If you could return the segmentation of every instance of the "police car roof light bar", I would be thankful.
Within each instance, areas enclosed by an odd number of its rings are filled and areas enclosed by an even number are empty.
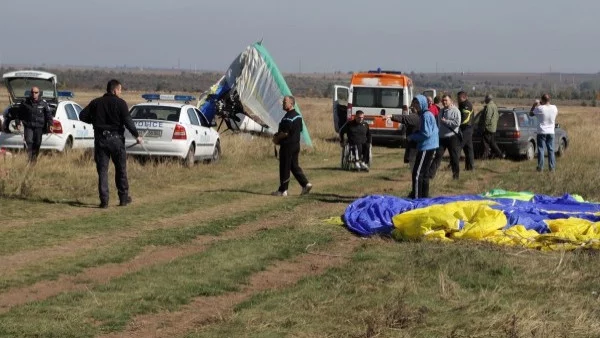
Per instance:
[[[75,97],[74,92],[70,91],[58,91],[57,94],[58,97],[69,98],[73,98]]]
[[[147,93],[149,94],[143,94],[141,97],[149,102],[155,100],[181,101],[188,102],[196,100],[197,99],[193,96],[189,95],[169,95],[165,94]]]

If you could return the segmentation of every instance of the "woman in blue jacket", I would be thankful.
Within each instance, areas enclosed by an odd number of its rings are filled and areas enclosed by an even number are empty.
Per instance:
[[[409,140],[417,142],[417,155],[412,174],[412,190],[409,197],[414,198],[424,198],[429,197],[429,182],[430,178],[429,173],[436,151],[439,146],[439,130],[434,115],[429,111],[426,97],[422,95],[418,95],[412,100],[411,107],[419,113],[420,119],[420,127],[418,131],[408,136]]]

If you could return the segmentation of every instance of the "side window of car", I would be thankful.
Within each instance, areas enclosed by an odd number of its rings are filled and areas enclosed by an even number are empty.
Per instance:
[[[81,107],[77,104],[73,104],[73,106],[75,110],[78,117],[79,117],[80,114],[83,109],[82,107]]]
[[[530,126],[533,127],[537,127],[539,123],[538,124],[538,120],[537,116],[534,116],[530,118]]]
[[[527,127],[531,125],[530,119],[528,115],[526,114],[518,114],[518,122],[520,127]]]
[[[200,111],[196,109],[196,112],[200,119],[200,122],[202,126],[206,127],[210,127],[210,123],[209,123],[204,115]]]
[[[74,107],[70,104],[65,104],[65,109],[67,114],[67,118],[70,120],[79,120],[78,115]]]
[[[188,116],[192,125],[200,125],[200,123],[196,114],[193,108],[188,108],[187,112],[188,114]]]

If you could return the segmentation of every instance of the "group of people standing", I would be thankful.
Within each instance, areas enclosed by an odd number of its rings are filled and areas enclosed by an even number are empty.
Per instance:
[[[457,94],[458,102],[458,107],[453,104],[452,98],[448,95],[443,95],[441,100],[442,106],[438,107],[434,99],[420,95],[416,96],[411,103],[411,111],[419,115],[419,126],[415,132],[407,135],[409,142],[408,153],[412,143],[416,149],[416,158],[412,167],[412,188],[409,198],[420,198],[429,197],[429,180],[435,177],[446,149],[449,153],[453,179],[458,179],[460,172],[460,159],[461,151],[465,152],[465,170],[470,171],[474,169],[474,151],[472,138],[475,127],[479,127],[482,133],[483,154],[481,159],[502,158],[506,157],[496,143],[495,138],[499,117],[498,107],[494,104],[492,95],[487,94],[484,101],[485,105],[479,118],[479,126],[474,126],[474,119],[473,106],[469,101],[466,92],[462,91]],[[556,106],[550,104],[550,98],[549,94],[543,94],[540,100],[536,100],[530,111],[530,116],[537,116],[539,123],[537,133],[538,160],[537,171],[542,171],[544,164],[544,148],[548,150],[549,166],[550,171],[555,171],[554,138],[555,119],[558,112]],[[412,121],[404,116],[393,116],[393,120],[404,123]]]
[[[413,99],[410,109],[411,114],[391,117],[394,121],[407,124],[407,131],[408,143],[405,155],[405,162],[411,163],[413,186],[409,198],[429,197],[429,180],[434,178],[441,164],[443,156],[448,149],[450,157],[450,165],[453,175],[453,179],[459,179],[460,173],[460,155],[463,150],[465,154],[465,170],[470,171],[474,169],[474,151],[472,139],[474,127],[473,123],[474,119],[473,106],[469,101],[466,92],[462,91],[457,94],[458,106],[455,105],[450,95],[442,95],[441,100],[441,105],[438,97],[434,98],[419,95]],[[496,110],[495,108],[497,122],[497,107]]]
[[[440,108],[436,99],[419,94],[411,101],[411,114],[395,115],[390,118],[406,125],[408,142],[404,161],[412,164],[412,189],[408,197],[415,198],[429,197],[429,182],[436,174],[445,152],[449,152],[453,179],[458,179],[460,174],[460,155],[463,150],[465,154],[465,171],[474,170],[474,151],[472,139],[474,128],[473,105],[469,102],[466,92],[462,91],[457,94],[458,106],[454,105],[452,98],[448,95],[442,95]],[[107,85],[107,91],[105,95],[92,101],[80,114],[81,120],[94,125],[95,137],[95,159],[99,178],[98,185],[101,208],[108,208],[108,164],[111,159],[116,167],[115,178],[121,206],[129,204],[132,200],[129,194],[124,143],[124,130],[128,129],[135,138],[137,143],[143,143],[129,115],[126,102],[121,98],[121,82],[112,79]],[[312,187],[299,165],[300,137],[303,126],[302,117],[295,109],[295,100],[293,96],[285,96],[281,103],[285,113],[273,138],[273,143],[280,146],[280,185],[273,195],[286,197],[291,173],[302,187],[301,195],[308,194]],[[47,103],[40,99],[39,87],[32,87],[29,98],[21,105],[13,118],[22,120],[25,126],[25,136],[30,162],[35,162],[40,148],[42,133],[51,132],[52,115]],[[539,124],[537,137],[538,153],[537,171],[542,171],[544,164],[544,147],[548,150],[549,170],[555,171],[554,143],[554,131],[557,107],[550,104],[550,96],[545,94],[531,106],[530,115],[538,117]],[[505,158],[495,141],[495,137],[499,116],[498,109],[491,95],[486,95],[480,119],[484,151],[483,158]],[[372,141],[368,126],[363,120],[364,114],[357,111],[356,119],[343,128],[340,134],[341,140],[345,134],[369,146]],[[367,147],[359,147],[363,160],[359,165],[364,166],[369,163]]]
[[[484,160],[498,158],[503,160],[506,156],[498,146],[495,138],[500,114],[491,94],[485,96],[484,107],[478,114],[479,119],[476,126],[474,108],[465,91],[459,91],[457,95],[458,106],[455,104],[451,96],[446,94],[435,98],[418,95],[412,100],[410,107],[405,107],[403,114],[387,117],[392,121],[398,122],[406,126],[407,144],[403,161],[412,167],[412,189],[408,197],[415,198],[429,197],[429,181],[436,176],[446,150],[449,154],[453,180],[460,178],[460,162],[461,152],[464,152],[465,162],[464,171],[471,171],[475,169],[473,138],[474,132],[477,128],[481,132],[483,151],[481,158]],[[538,171],[542,171],[544,160],[544,145],[548,151],[549,169],[553,172],[555,165],[553,143],[554,127],[557,110],[556,106],[550,104],[550,97],[546,94],[531,107],[530,115],[537,115],[540,123],[537,134],[538,156]],[[363,149],[370,145],[371,139],[368,125],[364,121],[363,111],[357,111],[354,119],[346,123],[340,130],[339,136],[343,146],[345,133],[347,133],[349,142],[357,146],[364,161],[368,163],[368,152]],[[359,162],[356,168],[363,168],[363,162]]]

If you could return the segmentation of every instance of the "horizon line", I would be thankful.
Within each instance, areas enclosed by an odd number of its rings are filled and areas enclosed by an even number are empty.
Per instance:
[[[16,68],[24,70],[27,69],[35,70],[35,68],[39,68],[94,69],[119,70],[128,70],[143,71],[146,69],[150,70],[173,71],[196,73],[203,73],[226,72],[227,70],[194,69],[182,68],[174,66],[170,68],[165,67],[130,65],[114,66],[84,65],[43,64],[36,65],[24,63],[25,64],[0,63],[0,68]],[[449,74],[459,74],[463,75],[470,74],[531,74],[535,75],[546,74],[560,74],[583,75],[599,75],[600,71],[587,73],[583,72],[571,72],[551,71],[543,72],[521,71],[440,71],[421,72],[411,71],[401,73],[408,75],[413,74],[420,74],[438,75]],[[282,71],[282,73],[293,74],[343,74],[350,75],[351,73],[364,72],[368,70],[345,71],[338,70],[334,71],[312,71],[290,72]]]

